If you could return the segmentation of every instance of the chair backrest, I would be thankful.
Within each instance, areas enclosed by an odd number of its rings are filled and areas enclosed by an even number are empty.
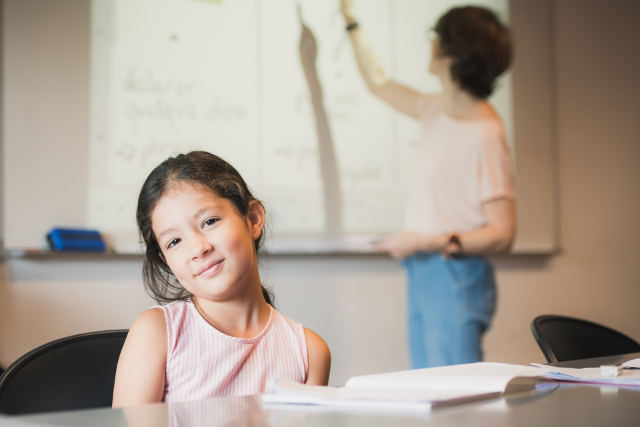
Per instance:
[[[548,362],[554,363],[563,361],[607,356],[627,353],[640,352],[640,344],[631,338],[613,329],[590,321],[559,315],[543,315],[535,318],[530,325],[534,337]]]
[[[111,406],[116,366],[128,330],[107,330],[80,334],[55,340],[38,347],[22,356],[10,365],[0,378],[0,413],[13,414],[20,414],[90,408]]]

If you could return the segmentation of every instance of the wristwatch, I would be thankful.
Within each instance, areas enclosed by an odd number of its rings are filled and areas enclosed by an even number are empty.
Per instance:
[[[458,234],[456,233],[451,233],[448,241],[448,245],[453,245],[457,248],[449,253],[453,256],[457,255],[461,255],[462,253],[462,245]]]

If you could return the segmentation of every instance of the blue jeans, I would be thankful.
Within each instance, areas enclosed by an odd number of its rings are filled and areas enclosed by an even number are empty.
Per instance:
[[[485,257],[469,256],[445,259],[438,253],[419,253],[402,260],[408,275],[408,329],[412,369],[453,364],[470,363],[482,360],[481,340],[484,333],[488,329],[495,310],[496,295],[493,268]]]

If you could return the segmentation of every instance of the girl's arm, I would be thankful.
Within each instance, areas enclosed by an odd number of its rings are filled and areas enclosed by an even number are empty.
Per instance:
[[[161,402],[164,387],[167,345],[166,324],[163,310],[154,308],[145,311],[135,320],[130,329],[121,352],[117,367],[112,403],[113,407],[121,407]]]
[[[330,351],[327,345],[321,337],[310,329],[304,328],[306,342],[307,346],[308,362],[308,374],[305,383],[313,385],[327,385],[329,378],[331,359]]]
[[[370,92],[397,110],[411,117],[419,118],[419,99],[421,95],[418,91],[393,81],[388,78],[386,72],[367,43],[363,33],[358,24],[353,12],[352,0],[341,0],[341,10],[346,24],[355,27],[348,31],[349,36],[354,52],[358,68]]]
[[[483,208],[487,221],[484,226],[462,233],[455,233],[459,241],[459,245],[450,242],[452,233],[434,235],[410,231],[399,232],[384,238],[376,243],[376,247],[389,252],[395,258],[404,258],[412,255],[417,252],[442,252],[446,255],[452,255],[461,250],[463,254],[476,255],[486,255],[506,252],[510,250],[515,236],[516,224],[515,206],[513,200],[508,198],[500,198],[483,203]]]

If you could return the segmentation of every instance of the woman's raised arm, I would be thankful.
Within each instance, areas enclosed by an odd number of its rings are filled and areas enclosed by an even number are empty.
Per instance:
[[[419,118],[419,104],[420,92],[389,79],[385,70],[368,44],[353,12],[353,5],[351,0],[341,0],[341,9],[359,70],[370,92],[395,109],[411,117]]]

